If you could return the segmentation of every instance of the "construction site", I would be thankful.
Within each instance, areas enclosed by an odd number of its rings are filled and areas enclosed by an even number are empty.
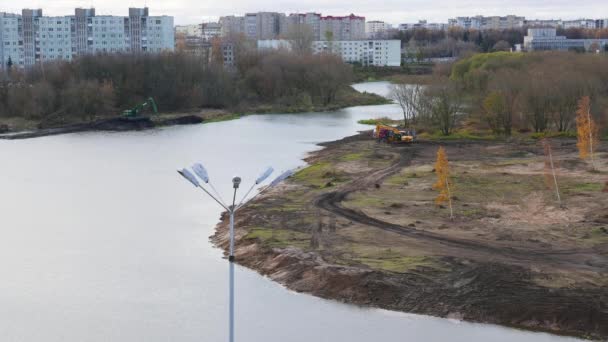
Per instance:
[[[284,184],[244,208],[237,225],[236,262],[254,269],[293,290],[355,304],[522,328],[595,339],[608,338],[608,167],[606,146],[597,151],[595,169],[578,157],[575,139],[555,139],[551,141],[555,180],[559,185],[558,192],[546,182],[546,153],[538,140],[527,137],[508,141],[435,141],[416,138],[415,132],[378,126],[374,133],[367,132],[323,145],[323,149],[307,157],[308,164]],[[450,203],[437,204],[435,161],[439,146],[444,146],[449,161],[451,193]],[[224,250],[227,246],[227,223],[223,221],[212,240]]]

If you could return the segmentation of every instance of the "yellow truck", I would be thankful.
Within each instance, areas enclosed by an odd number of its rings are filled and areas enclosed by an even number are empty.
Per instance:
[[[378,124],[374,132],[374,137],[379,141],[390,143],[411,143],[415,141],[415,132],[412,130],[400,130],[394,127],[380,124]]]

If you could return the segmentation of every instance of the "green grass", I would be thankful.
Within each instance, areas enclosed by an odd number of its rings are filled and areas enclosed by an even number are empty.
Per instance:
[[[361,152],[359,153],[354,153],[346,154],[340,157],[339,160],[340,161],[348,162],[349,161],[356,161],[361,159],[365,157],[366,155],[366,153]]]
[[[379,124],[390,125],[402,123],[402,120],[394,120],[387,117],[379,117],[381,118],[377,118],[363,119],[358,121],[359,124],[370,125],[374,125],[374,126]]]
[[[538,133],[534,133],[529,136],[533,139],[554,138],[576,138],[577,136],[576,132],[536,132]]]
[[[241,118],[243,115],[244,114],[230,113],[232,114],[223,115],[210,119],[204,120],[203,123],[210,123],[227,121],[234,120]]]
[[[466,130],[460,130],[451,133],[450,135],[443,135],[442,132],[438,131],[431,134],[425,132],[418,135],[418,138],[429,140],[447,141],[454,140],[496,140],[500,138],[488,132],[473,132]]]
[[[325,188],[329,184],[343,183],[349,180],[344,174],[335,170],[329,162],[320,162],[311,165],[297,172],[293,177],[294,180],[298,182],[303,183],[319,188]]]
[[[568,193],[587,192],[599,192],[603,190],[604,186],[603,184],[599,183],[593,183],[589,182],[577,183],[564,182],[563,188],[563,192],[564,191]]]
[[[363,264],[373,269],[390,272],[403,273],[414,270],[419,267],[426,267],[438,269],[443,269],[442,265],[434,258],[425,256],[405,256],[393,251],[390,249],[380,249],[369,251],[353,257],[353,261]]]
[[[282,229],[274,229],[263,227],[253,227],[245,237],[245,240],[256,240],[266,247],[275,248],[295,247],[304,249],[310,245],[310,235],[306,233]]]
[[[353,207],[359,208],[376,207],[384,207],[387,203],[382,199],[377,197],[371,196],[366,193],[356,192],[349,195],[346,202],[348,206]]]
[[[608,243],[608,227],[595,227],[590,230],[588,235],[586,236],[586,240],[592,243],[593,244],[597,244]]]
[[[388,178],[384,181],[384,184],[394,186],[402,186],[405,184],[409,183],[410,180],[421,177],[421,173],[410,172],[406,172],[408,173],[399,173],[392,176]]]

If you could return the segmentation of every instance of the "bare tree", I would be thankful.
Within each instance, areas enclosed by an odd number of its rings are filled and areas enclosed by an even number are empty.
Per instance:
[[[418,113],[420,109],[421,93],[421,89],[420,85],[411,85],[402,83],[391,85],[390,94],[390,98],[397,102],[402,109],[404,118],[404,126],[408,127],[408,120],[412,125],[416,125],[417,121]]]
[[[455,84],[451,82],[442,82],[444,83],[427,88],[424,94],[425,99],[423,99],[422,103],[426,103],[426,110],[432,123],[439,127],[443,135],[450,135],[456,124],[457,119],[462,109],[462,98]]]
[[[288,31],[286,37],[291,43],[292,50],[296,53],[303,54],[307,54],[312,53],[312,44],[314,40],[314,33],[310,25],[302,23],[298,23],[289,26]]]

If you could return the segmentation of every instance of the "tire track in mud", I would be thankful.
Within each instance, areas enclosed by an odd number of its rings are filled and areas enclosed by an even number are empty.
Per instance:
[[[404,167],[410,165],[417,152],[422,147],[414,145],[404,149],[400,155],[399,161],[384,169],[379,170],[347,184],[338,190],[322,194],[315,200],[314,205],[351,221],[401,235],[421,242],[430,249],[440,251],[439,255],[451,256],[486,261],[501,262],[523,266],[528,266],[532,263],[565,269],[584,270],[596,272],[606,272],[608,268],[608,257],[597,254],[590,250],[579,249],[557,250],[539,248],[535,250],[509,246],[501,246],[477,240],[470,240],[455,238],[387,222],[367,215],[360,211],[347,208],[341,205],[348,195],[359,190],[367,189],[400,171]]]

